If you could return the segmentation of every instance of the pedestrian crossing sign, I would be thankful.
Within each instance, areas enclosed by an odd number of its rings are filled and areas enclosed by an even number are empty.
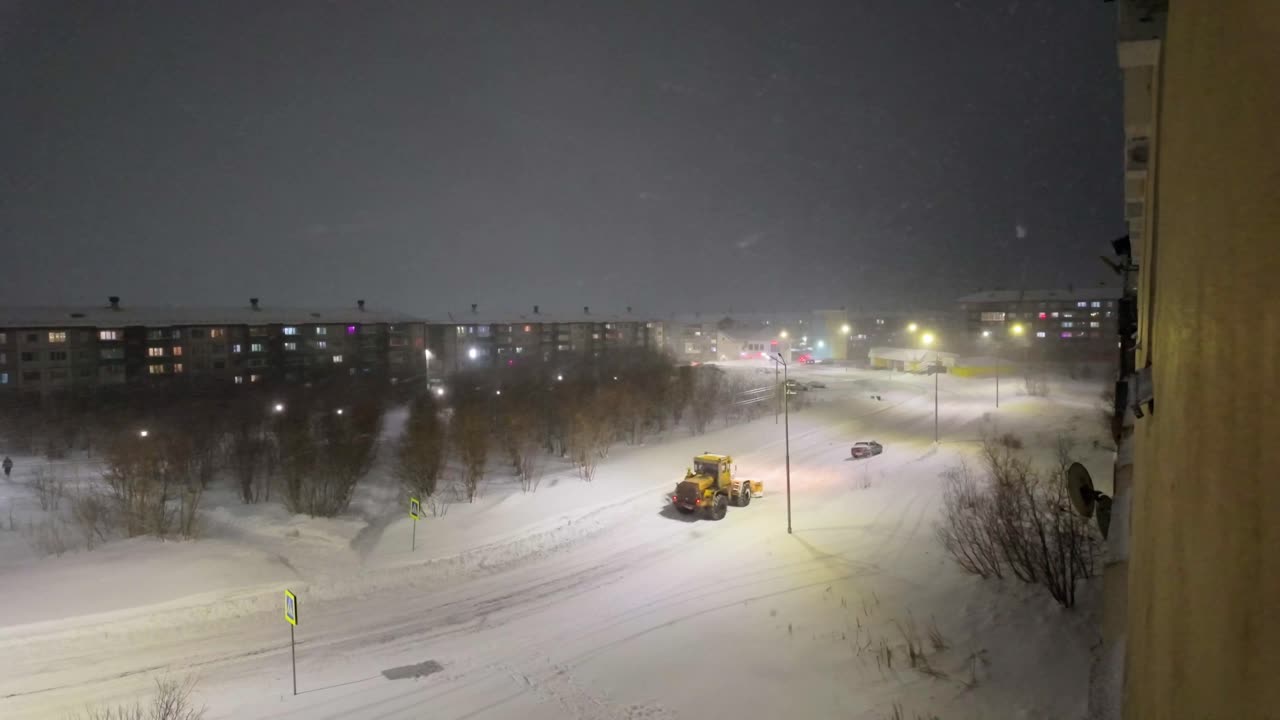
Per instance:
[[[410,497],[409,511],[410,517],[415,521],[420,519],[421,513],[421,504],[418,498]]]
[[[298,607],[296,595],[289,590],[285,590],[285,618],[290,624],[296,626],[298,623]]]

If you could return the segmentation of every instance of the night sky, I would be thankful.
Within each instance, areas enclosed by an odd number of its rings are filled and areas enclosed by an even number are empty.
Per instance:
[[[1112,4],[1058,0],[776,0],[353,2],[0,2],[0,304],[19,305],[101,302],[114,293],[130,304],[242,304],[252,295],[274,304],[346,305],[357,299],[429,315],[448,307],[637,307],[656,312],[944,304],[977,288],[1094,284],[1109,277],[1097,257],[1123,229],[1122,126]]]

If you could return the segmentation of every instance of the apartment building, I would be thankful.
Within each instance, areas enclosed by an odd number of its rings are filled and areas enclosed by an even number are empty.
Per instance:
[[[665,345],[664,322],[634,313],[630,306],[621,313],[593,312],[589,306],[584,306],[580,314],[546,310],[536,305],[528,312],[483,309],[477,304],[466,310],[448,312],[427,321],[428,375],[438,377],[464,370],[514,366],[526,363],[570,362],[575,359],[638,348],[661,350]]]
[[[1280,709],[1280,620],[1275,599],[1280,592],[1280,483],[1280,456],[1274,439],[1280,431],[1280,414],[1273,407],[1280,385],[1272,364],[1280,352],[1280,313],[1274,312],[1275,279],[1280,272],[1280,138],[1274,123],[1280,112],[1280,14],[1274,0],[1220,0],[1213,2],[1118,1],[1118,61],[1124,77],[1126,212],[1130,237],[1116,247],[1130,288],[1137,310],[1124,318],[1126,334],[1119,398],[1114,504],[1108,543],[1101,644],[1089,716],[1106,720],[1160,718],[1270,718]]]
[[[0,309],[0,390],[47,392],[122,383],[194,380],[239,384],[269,381],[300,381],[335,373],[401,378],[423,376],[425,325],[420,319],[398,313],[369,309],[361,300],[349,308],[329,309],[276,308],[262,305],[255,297],[242,307],[131,307],[113,297],[103,306],[15,308]]]
[[[1088,359],[1112,362],[1117,354],[1117,322],[1122,291],[1118,288],[1094,287],[1039,290],[1001,290],[981,292],[961,297],[957,301],[965,334],[971,345],[984,338],[1009,338],[1015,325],[1021,326],[1022,330],[1019,340],[1032,355],[1044,359]]]

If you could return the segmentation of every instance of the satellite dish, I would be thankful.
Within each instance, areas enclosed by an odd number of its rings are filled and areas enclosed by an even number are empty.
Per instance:
[[[1093,517],[1095,510],[1099,493],[1095,490],[1088,470],[1078,462],[1074,462],[1067,470],[1067,491],[1075,511],[1080,515],[1087,518]]]

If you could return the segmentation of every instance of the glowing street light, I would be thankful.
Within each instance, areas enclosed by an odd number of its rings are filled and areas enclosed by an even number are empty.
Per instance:
[[[851,326],[848,324],[843,324],[841,327],[841,333],[848,336],[851,332]]]
[[[1025,329],[1022,324],[1013,324],[1010,329],[1011,334],[1016,336],[1020,336],[1024,333]]]
[[[469,359],[474,360],[478,357],[478,351],[476,347],[472,347],[468,349],[468,355]]]
[[[788,337],[788,333],[785,329],[781,331],[780,330],[779,337],[784,339]]]
[[[442,396],[446,393],[444,387],[437,387],[435,391],[436,396]]]
[[[930,332],[925,332],[921,337],[922,344],[926,346],[930,346],[934,344],[935,340],[935,336]]]
[[[285,409],[284,404],[278,402],[273,405],[273,412],[277,413],[282,413]]]
[[[989,338],[991,335],[991,331],[989,330],[983,330],[981,334],[982,338]]]
[[[344,414],[344,410],[343,408],[339,408],[335,410],[336,414],[340,416]]]
[[[141,429],[138,434],[140,438],[147,438],[149,435],[149,431],[146,429]]]
[[[823,340],[818,340],[817,343],[817,347],[821,349],[825,347],[825,341]]]
[[[561,374],[557,374],[556,379],[558,381],[563,381],[563,375]]]
[[[917,323],[913,322],[908,324],[907,329],[908,333],[914,333],[918,331],[919,327]]]

